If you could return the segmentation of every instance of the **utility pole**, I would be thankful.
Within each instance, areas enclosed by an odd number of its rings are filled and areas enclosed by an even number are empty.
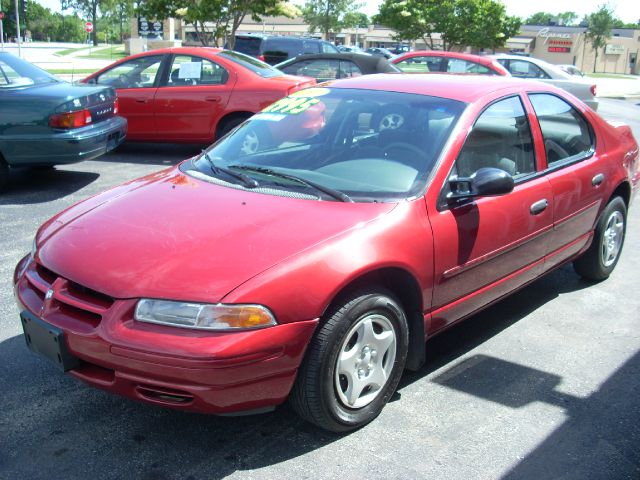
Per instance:
[[[0,18],[0,51],[4,51],[4,41],[3,22],[3,18]],[[0,0],[0,12],[2,12],[2,0]]]
[[[17,36],[18,48],[18,56],[21,57],[21,41],[20,22],[19,15],[18,0],[15,0],[15,5],[16,27]]]

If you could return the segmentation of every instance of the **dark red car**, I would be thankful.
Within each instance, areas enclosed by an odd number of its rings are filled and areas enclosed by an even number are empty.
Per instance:
[[[493,58],[461,53],[444,51],[411,51],[398,56],[389,61],[406,73],[443,73],[476,74],[510,76],[509,71],[505,68]]]
[[[589,279],[604,279],[614,270],[623,245],[628,208],[640,182],[638,146],[628,126],[608,123],[568,93],[547,85],[507,78],[440,75],[372,75],[334,82],[298,92],[271,105],[202,154],[176,166],[130,182],[73,206],[52,218],[38,230],[31,254],[19,261],[14,274],[15,293],[29,347],[54,361],[61,369],[97,388],[158,405],[210,414],[270,410],[287,399],[305,419],[330,430],[347,431],[375,419],[394,392],[404,369],[418,369],[424,360],[426,340],[565,262],[574,262],[576,272]],[[261,140],[260,148],[246,153],[243,142],[249,132]]]
[[[125,58],[87,77],[83,83],[106,85],[116,88],[120,106],[120,114],[128,119],[127,140],[165,142],[210,143],[224,135],[252,115],[279,99],[301,88],[316,84],[315,80],[289,76],[259,60],[237,52],[212,48],[193,47],[154,50]]]

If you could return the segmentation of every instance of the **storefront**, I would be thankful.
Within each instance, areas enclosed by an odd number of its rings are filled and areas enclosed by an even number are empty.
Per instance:
[[[590,72],[594,71],[601,73],[638,74],[638,58],[640,51],[640,29],[614,29],[605,48],[598,51],[597,60],[595,52],[586,36],[586,27],[542,26],[524,25],[521,29],[518,36],[508,39],[505,48],[498,51],[527,55],[544,60],[553,64],[573,64],[583,71]]]

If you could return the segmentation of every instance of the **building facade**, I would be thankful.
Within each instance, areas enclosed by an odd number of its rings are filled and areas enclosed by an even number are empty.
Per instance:
[[[496,51],[521,54],[535,57],[553,64],[573,64],[583,71],[588,72],[626,74],[640,74],[640,29],[614,29],[604,49],[599,50],[597,56],[586,35],[586,27],[548,26],[523,25],[518,35],[507,40],[505,47]],[[133,53],[146,49],[179,44],[190,45],[200,45],[193,26],[184,24],[179,20],[170,19],[163,22],[161,38],[149,39],[139,19],[132,19],[132,38],[129,51]],[[308,36],[321,37],[321,33],[310,34],[308,26],[302,17],[291,18],[283,17],[266,17],[259,23],[248,17],[240,26],[237,33],[244,34],[248,33],[299,36]],[[357,45],[363,48],[374,47],[391,47],[401,43],[394,39],[394,31],[381,25],[371,25],[366,28],[346,29],[338,33],[330,34],[328,40],[345,45]],[[414,49],[428,49],[421,39],[420,41],[407,42]],[[441,44],[438,34],[434,36],[434,45],[437,49]]]

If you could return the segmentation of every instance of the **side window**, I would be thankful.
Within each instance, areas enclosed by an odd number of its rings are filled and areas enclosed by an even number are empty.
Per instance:
[[[319,59],[317,60],[307,60],[298,62],[283,69],[285,73],[301,76],[306,76],[314,78],[319,82],[338,78],[339,62],[338,60]]]
[[[517,179],[536,171],[532,136],[528,120],[519,97],[511,97],[492,104],[478,117],[456,161],[456,172],[459,177],[469,177],[479,169],[485,167],[492,167],[502,169]]]
[[[153,87],[161,65],[163,57],[162,55],[155,55],[138,58],[122,63],[96,77],[96,84],[109,85],[117,89],[140,88],[146,88]]]
[[[320,50],[319,43],[317,42],[305,40],[302,43],[303,50],[302,53],[305,54],[313,54],[320,53]],[[291,55],[292,57],[297,55]]]
[[[395,65],[403,71],[411,73],[416,73],[439,72],[443,71],[443,62],[441,57],[426,56],[422,57],[415,57],[409,58]]]
[[[4,62],[0,61],[0,86],[11,85],[28,85],[33,83],[32,80],[25,77],[23,81],[19,80],[24,77],[22,77],[12,68]]]
[[[509,70],[511,74],[515,77],[522,78],[534,78],[543,79],[550,78],[545,72],[536,65],[530,62],[521,60],[510,60],[509,65]]]
[[[593,149],[593,141],[587,121],[568,103],[556,96],[548,94],[528,94],[536,113],[543,136],[548,166],[552,166],[567,159],[573,159],[587,154]]]
[[[226,83],[228,76],[226,70],[216,63],[204,58],[187,55],[176,55],[171,65],[169,78],[167,82],[167,86],[219,85]]]
[[[447,72],[454,73],[477,74],[492,74],[493,72],[488,68],[480,64],[460,59],[451,58],[448,62]]]
[[[340,68],[338,78],[348,78],[361,76],[363,74],[361,70],[354,62],[346,60],[340,60]]]
[[[335,46],[327,42],[322,42],[322,53],[338,53],[339,51]]]

